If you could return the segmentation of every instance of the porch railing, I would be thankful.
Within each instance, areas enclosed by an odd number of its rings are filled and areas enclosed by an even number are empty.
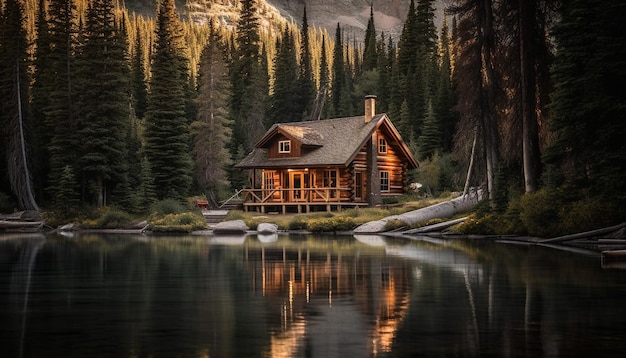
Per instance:
[[[250,189],[242,189],[242,195],[244,203],[285,203],[300,202],[304,203],[345,202],[350,201],[350,196],[349,194],[350,188],[346,187],[326,187],[320,188],[316,187],[314,188],[300,188]]]

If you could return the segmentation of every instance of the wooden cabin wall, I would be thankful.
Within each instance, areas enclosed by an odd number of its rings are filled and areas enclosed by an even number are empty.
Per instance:
[[[379,132],[377,134],[378,139],[383,138],[387,141],[387,154],[378,153],[377,160],[378,171],[390,171],[390,190],[386,192],[381,192],[381,195],[399,195],[404,193],[405,189],[408,185],[408,164],[400,160],[399,151],[396,143],[391,141],[383,133]],[[367,160],[366,145],[358,153],[353,162],[352,171],[359,170],[367,170]]]

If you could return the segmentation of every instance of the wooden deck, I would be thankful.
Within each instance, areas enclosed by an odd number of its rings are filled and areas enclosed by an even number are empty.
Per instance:
[[[345,208],[364,207],[368,205],[366,201],[356,201],[347,199],[347,194],[348,188],[298,188],[294,189],[246,189],[242,190],[244,211],[256,211],[262,213],[277,213],[281,214],[292,213],[307,213],[315,211],[340,211]]]

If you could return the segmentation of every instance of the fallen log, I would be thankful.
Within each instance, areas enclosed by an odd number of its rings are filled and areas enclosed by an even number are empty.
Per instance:
[[[354,229],[354,233],[359,233],[363,234],[370,233],[377,233],[384,232],[387,222],[391,220],[398,220],[410,227],[418,223],[438,218],[449,218],[461,213],[468,211],[476,205],[483,199],[482,190],[479,189],[466,195],[462,195],[451,200],[401,214],[366,223]]]
[[[584,232],[574,234],[566,235],[548,239],[541,240],[540,243],[557,243],[570,241],[578,239],[595,237],[618,231],[619,230],[626,227],[626,222],[618,225]]]
[[[414,234],[421,233],[426,233],[436,231],[440,231],[442,230],[463,222],[468,218],[466,216],[461,218],[457,219],[430,225],[425,226],[418,228],[407,230],[402,233],[408,235]]]

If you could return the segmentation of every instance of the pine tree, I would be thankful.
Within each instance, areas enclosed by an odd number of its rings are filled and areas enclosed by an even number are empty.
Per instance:
[[[453,143],[453,137],[456,121],[456,117],[453,108],[456,102],[453,90],[453,82],[450,49],[450,40],[449,29],[447,24],[447,20],[444,16],[440,39],[440,57],[438,74],[439,76],[439,82],[437,85],[437,92],[434,100],[435,112],[440,124],[442,144],[441,148],[443,152],[451,152]]]
[[[335,34],[335,41],[333,54],[332,71],[331,99],[332,109],[330,115],[335,116],[340,112],[341,97],[343,93],[343,88],[345,80],[344,58],[343,45],[341,30],[339,23],[338,22]]]
[[[373,70],[377,68],[378,58],[376,36],[376,32],[374,18],[373,4],[370,8],[370,16],[366,30],[364,42],[363,58],[363,62],[362,66],[364,71],[368,71]]]
[[[79,155],[75,169],[79,175],[82,191],[85,196],[84,200],[98,206],[114,204],[112,199],[115,192],[128,187],[128,144],[127,140],[130,112],[129,94],[130,72],[127,55],[127,45],[125,30],[116,28],[113,0],[92,0],[86,14],[84,42],[77,57],[76,75],[77,101],[78,105],[77,118],[79,141]],[[126,193],[117,193],[118,199],[128,202],[127,197],[131,194],[129,189]]]
[[[50,135],[49,155],[50,163],[48,190],[52,198],[61,199],[56,193],[62,176],[67,175],[66,170],[73,170],[72,164],[76,162],[78,142],[75,106],[74,72],[75,60],[74,55],[77,39],[76,9],[72,0],[51,0],[49,4],[49,13],[48,30],[49,40],[48,67],[51,75],[49,79],[49,91],[43,95],[48,96],[47,105],[44,109],[46,130]]]
[[[278,40],[277,49],[277,53],[275,57],[274,72],[273,93],[270,99],[271,103],[268,115],[269,122],[265,125],[268,127],[275,123],[280,123],[297,121],[301,119],[301,99],[297,94],[299,89],[298,66],[296,56],[294,39],[289,29],[285,28],[283,34],[282,40]]]
[[[293,114],[295,120],[303,119],[308,117],[312,108],[312,103],[314,99],[315,87],[312,64],[311,47],[309,36],[309,29],[307,15],[305,6],[304,10],[301,30],[300,57],[297,87],[298,98],[297,101],[298,107],[296,108],[297,112]]]
[[[35,200],[30,168],[31,164],[28,141],[30,137],[30,113],[28,105],[28,88],[29,84],[27,43],[26,32],[23,26],[24,18],[22,6],[17,0],[6,0],[4,11],[0,15],[0,77],[0,106],[2,110],[0,116],[0,126],[7,131],[6,150],[6,156],[7,170],[11,188],[16,197],[21,208],[28,210],[39,210],[38,204]]]
[[[498,132],[498,120],[496,106],[496,93],[497,89],[496,76],[493,63],[496,41],[495,35],[491,0],[465,0],[453,9],[453,13],[459,17],[457,42],[459,47],[459,57],[464,59],[457,63],[456,69],[459,86],[459,102],[458,106],[461,116],[457,130],[457,146],[461,146],[471,140],[467,135],[477,131],[481,148],[481,158],[483,171],[480,173],[486,182],[489,199],[493,199],[495,191],[495,172],[499,166],[500,152],[500,138]]]
[[[38,10],[36,20],[36,32],[35,47],[33,65],[33,82],[31,86],[31,102],[34,138],[33,153],[34,164],[33,169],[33,175],[36,193],[40,201],[45,203],[46,196],[44,194],[42,189],[48,187],[48,179],[50,167],[50,155],[49,148],[52,135],[46,123],[46,117],[44,109],[49,106],[49,94],[52,90],[54,83],[54,78],[53,67],[51,64],[51,40],[47,17],[46,0],[39,0]]]
[[[415,7],[414,0],[411,0],[408,12],[403,27],[398,44],[398,58],[397,60],[400,74],[404,76],[408,73],[414,73],[416,70],[416,65],[415,63],[418,44],[417,41],[418,28],[417,19],[417,15]]]
[[[210,30],[208,42],[203,50],[200,60],[198,83],[199,94],[197,99],[198,107],[198,117],[192,124],[191,129],[194,141],[194,147],[193,152],[195,156],[197,179],[212,207],[217,207],[220,192],[225,191],[229,184],[226,169],[231,163],[230,155],[227,146],[230,140],[231,133],[227,103],[230,90],[230,85],[227,70],[226,56],[223,41],[211,22],[209,26]]]
[[[419,138],[419,154],[421,159],[432,159],[433,155],[439,151],[441,147],[441,134],[439,126],[439,122],[434,111],[433,106],[430,100],[427,106],[427,111],[425,115],[424,125],[422,130],[422,134]]]
[[[233,159],[237,154],[241,145],[245,153],[252,150],[256,142],[265,132],[264,122],[268,92],[267,70],[264,69],[267,59],[262,59],[259,30],[259,21],[256,11],[256,0],[241,0],[241,12],[237,26],[233,59],[229,70],[232,84],[231,111],[233,118],[233,133],[230,148]]]
[[[144,118],[147,105],[147,98],[148,94],[146,86],[145,71],[143,60],[144,55],[143,46],[141,40],[139,28],[137,28],[134,47],[134,52],[131,63],[132,65],[131,71],[132,75],[132,83],[133,105],[135,116],[140,119]]]
[[[625,26],[626,6],[622,1],[577,1],[562,2],[560,10],[561,21],[555,29],[556,57],[552,72],[554,84],[549,125],[555,139],[547,149],[545,157],[546,163],[556,172],[562,173],[563,184],[574,192],[576,197],[586,192],[600,198],[608,205],[612,203],[621,206],[626,202],[624,172],[626,165],[626,145],[623,139],[626,135],[626,123],[623,118],[626,111],[626,90],[623,85],[626,78],[626,70],[622,63],[626,57],[625,38],[626,30]],[[555,193],[559,192],[559,186],[551,188]]]
[[[190,141],[188,122],[186,116],[186,86],[188,86],[188,71],[181,25],[178,16],[175,11],[174,0],[163,0],[160,4],[157,22],[157,35],[154,54],[152,60],[150,90],[146,115],[145,144],[145,155],[149,162],[153,177],[157,198],[161,200],[167,198],[182,200],[187,196],[192,180],[192,163],[189,145]]]

